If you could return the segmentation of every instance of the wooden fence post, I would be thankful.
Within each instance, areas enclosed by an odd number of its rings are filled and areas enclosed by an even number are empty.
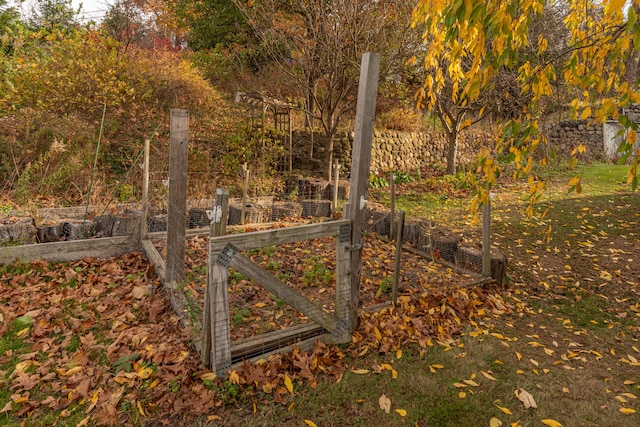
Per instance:
[[[140,245],[145,238],[147,231],[148,205],[149,175],[150,167],[149,163],[150,155],[150,140],[145,138],[144,145],[143,172],[142,201],[142,212],[140,232]]]
[[[349,305],[349,325],[351,332],[356,330],[358,323],[359,292],[362,264],[362,251],[365,209],[367,200],[371,153],[380,63],[380,53],[366,52],[362,58],[355,122],[355,131],[352,154],[351,187],[347,217],[352,221],[351,240],[351,285]]]
[[[242,200],[241,213],[240,224],[243,225],[245,224],[245,219],[246,207],[248,196],[249,175],[249,171],[247,163],[244,163],[243,166],[243,193]]]
[[[208,266],[207,279],[207,287],[212,295],[208,302],[208,308],[211,314],[210,325],[211,329],[210,366],[218,375],[223,375],[227,373],[231,365],[230,325],[229,320],[228,279],[228,267],[220,262],[218,259],[213,259]]]
[[[186,214],[187,184],[189,124],[189,114],[187,109],[170,109],[170,138],[168,214],[167,235],[167,250],[166,279],[168,283],[184,281],[185,258]]]
[[[333,340],[337,343],[345,343],[351,340],[350,308],[349,305],[351,294],[351,277],[350,273],[351,261],[350,241],[351,239],[351,229],[350,224],[345,224],[340,226],[339,234],[337,238],[336,249],[336,309],[335,311],[338,322],[332,336]]]
[[[482,274],[485,278],[491,276],[491,251],[490,224],[491,220],[490,217],[490,205],[491,195],[489,194],[487,201],[482,207]]]
[[[332,213],[333,215],[337,211],[337,207],[339,188],[338,184],[339,180],[339,164],[337,160],[335,160],[334,165],[334,183],[332,205]]]
[[[397,300],[397,295],[399,286],[400,276],[400,264],[402,253],[403,234],[404,230],[405,217],[405,213],[402,209],[399,212],[399,223],[397,228],[397,232],[395,237],[396,241],[396,247],[394,265],[394,275],[392,287],[392,302],[395,307]]]
[[[205,299],[203,312],[202,333],[202,348],[201,359],[204,365],[216,368],[213,357],[214,343],[219,337],[215,336],[216,330],[217,314],[212,312],[212,308],[216,307],[216,301],[213,299],[219,294],[219,290],[214,289],[217,283],[213,281],[214,276],[207,273],[207,281],[205,291]],[[228,219],[228,205],[229,193],[227,189],[216,189],[216,195],[211,217],[210,234],[209,238],[226,235],[226,226]],[[213,268],[212,256],[211,251],[208,251],[207,258],[207,272]]]
[[[390,174],[390,226],[389,233],[390,239],[394,240],[393,239],[395,235],[394,230],[395,232],[395,175],[393,171]]]

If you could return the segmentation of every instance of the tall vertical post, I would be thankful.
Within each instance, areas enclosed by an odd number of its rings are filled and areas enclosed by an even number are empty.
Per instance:
[[[149,178],[150,164],[149,166],[150,152],[150,140],[145,138],[144,145],[143,172],[142,197],[142,213],[140,231],[140,244],[144,240],[147,232],[148,203]]]
[[[491,198],[489,194],[486,202],[482,208],[482,273],[484,277],[491,277],[491,247],[490,228],[490,200]]]
[[[247,163],[244,163],[242,168],[243,170],[243,193],[242,200],[241,213],[240,224],[243,225],[245,224],[245,219],[246,207],[248,196],[249,175],[249,171]]]
[[[400,267],[402,252],[403,235],[405,219],[405,212],[401,210],[399,213],[399,221],[397,229],[397,233],[395,237],[396,241],[396,247],[394,265],[394,278],[392,286],[392,302],[394,306],[397,304],[397,297],[400,279]]]
[[[389,235],[392,240],[395,235],[394,230],[395,232],[395,175],[392,171],[390,174],[390,226]]]
[[[333,190],[332,209],[332,215],[333,213],[334,215],[337,210],[338,195],[339,189],[339,184],[338,186],[339,178],[339,164],[337,160],[335,160],[334,165],[334,180],[333,178],[334,184]]]
[[[230,337],[227,330],[219,327],[229,323],[228,310],[227,274],[226,269],[222,269],[212,260],[213,255],[209,249],[207,257],[207,281],[205,291],[205,299],[203,313],[202,352],[201,359],[205,366],[211,366],[214,370],[220,361],[216,359],[215,349],[230,348]],[[227,189],[216,189],[215,203],[213,209],[213,216],[210,229],[210,242],[214,237],[226,235],[226,226],[228,219],[228,205],[229,193]],[[223,279],[218,279],[221,275]]]
[[[292,123],[291,110],[289,107],[288,112],[288,124],[289,136],[288,134],[289,142],[289,163],[288,167],[290,173],[293,169],[292,164],[293,150],[292,145],[293,147],[292,138],[293,140],[292,127]]]
[[[346,210],[347,216],[352,222],[351,241],[352,254],[351,259],[351,292],[349,304],[350,315],[349,322],[352,333],[357,328],[358,320],[359,292],[362,264],[362,252],[365,209],[367,201],[371,154],[374,126],[375,110],[378,86],[380,62],[380,53],[367,52],[362,57],[358,96],[356,109],[355,132],[352,152],[351,189],[348,206]]]
[[[170,109],[170,137],[168,210],[166,282],[179,282],[184,280],[185,258],[186,214],[187,184],[188,158],[189,118],[188,109]]]

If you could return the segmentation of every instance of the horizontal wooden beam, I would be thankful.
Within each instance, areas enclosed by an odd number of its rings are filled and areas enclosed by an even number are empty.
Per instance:
[[[231,346],[231,357],[233,362],[247,359],[273,351],[286,346],[291,345],[297,341],[305,340],[326,333],[325,329],[314,323],[309,323],[290,327],[283,329],[266,333],[258,336],[236,341]]]
[[[165,278],[165,263],[162,257],[155,247],[151,241],[147,240],[143,240],[142,243],[143,250],[145,251],[146,255],[149,260],[153,265],[160,279],[164,284]]]
[[[209,243],[209,249],[212,254],[217,254],[229,243],[236,247],[240,251],[258,248],[297,242],[307,240],[315,239],[338,234],[341,226],[351,223],[348,219],[339,220],[320,223],[309,224],[293,227],[274,229],[238,234],[234,234],[212,238]]]
[[[310,319],[325,328],[327,331],[332,332],[336,328],[337,320],[332,314],[325,312],[322,308],[308,300],[273,276],[272,273],[266,270],[241,254],[237,253],[231,260],[229,266],[260,285],[280,299],[308,317]]]
[[[297,347],[300,351],[309,352],[313,349],[317,341],[320,341],[324,343],[331,343],[332,339],[331,334],[323,334],[297,342],[281,348],[275,349],[267,353],[249,358],[240,360],[236,361],[235,358],[231,368],[232,370],[240,368],[244,364],[244,360],[246,360],[252,363],[256,363],[262,360],[267,360],[270,356],[278,354],[286,354],[292,352]]]
[[[34,244],[8,247],[0,247],[0,264],[7,264],[17,260],[28,262],[32,262],[38,260],[45,260],[53,262],[61,262],[79,260],[85,257],[107,258],[119,256],[126,253],[140,250],[138,235],[135,236],[125,236],[66,241]]]

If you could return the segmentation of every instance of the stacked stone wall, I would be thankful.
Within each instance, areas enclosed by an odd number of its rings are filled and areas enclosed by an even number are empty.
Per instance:
[[[420,133],[416,132],[376,131],[372,140],[371,170],[386,171],[392,170],[409,172],[435,164],[446,163],[447,143],[447,137],[444,133],[436,132]],[[321,171],[326,138],[315,135],[313,147],[313,160],[309,161],[308,156],[311,151],[310,136],[304,133],[294,132],[295,163],[298,168]],[[489,146],[493,140],[493,132],[479,129],[471,129],[461,133],[459,137],[457,161],[462,164],[474,161],[480,149]],[[354,137],[353,132],[337,134],[334,138],[334,156],[348,170],[351,165],[351,149]]]
[[[603,129],[601,124],[594,124],[590,122],[582,120],[564,120],[556,124],[548,126],[543,129],[543,133],[548,139],[549,142],[548,149],[554,149],[559,157],[570,157],[574,149],[581,144],[585,145],[587,152],[580,157],[584,160],[593,160],[598,158],[602,158],[604,154]]]

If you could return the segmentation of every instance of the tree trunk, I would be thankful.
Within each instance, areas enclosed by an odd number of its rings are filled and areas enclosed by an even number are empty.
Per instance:
[[[448,138],[447,161],[447,171],[446,169],[447,174],[456,174],[456,167],[457,163],[456,159],[457,155],[457,142],[458,132],[454,131],[448,134]]]
[[[333,145],[334,147],[333,135],[330,135],[327,139],[325,146],[325,150],[323,154],[323,176],[327,181],[331,180],[331,173],[333,157]]]

